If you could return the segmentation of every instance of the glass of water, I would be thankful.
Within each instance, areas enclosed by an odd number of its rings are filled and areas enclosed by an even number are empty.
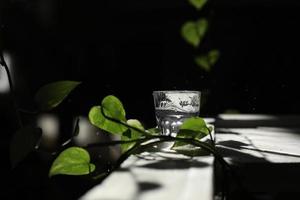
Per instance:
[[[176,136],[177,133],[184,120],[191,117],[195,117],[199,115],[200,107],[200,99],[201,95],[200,91],[176,90],[170,90],[168,91],[154,91],[153,94],[155,110],[155,113],[157,125],[160,130],[162,135]]]

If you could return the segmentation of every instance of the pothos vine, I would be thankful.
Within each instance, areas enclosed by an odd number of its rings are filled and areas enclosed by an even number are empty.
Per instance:
[[[125,110],[120,100],[112,94],[104,98],[99,106],[94,106],[90,109],[88,117],[91,124],[95,126],[101,130],[111,134],[119,135],[121,139],[108,142],[93,143],[83,147],[76,146],[66,147],[66,143],[62,144],[58,150],[52,154],[56,157],[51,166],[49,172],[49,177],[57,175],[80,175],[93,174],[96,168],[95,164],[91,163],[90,155],[87,149],[96,146],[101,147],[106,146],[121,145],[122,153],[110,170],[100,175],[102,180],[121,165],[129,156],[142,152],[160,143],[174,141],[172,149],[178,153],[188,156],[202,156],[204,151],[214,156],[216,160],[220,163],[223,169],[228,170],[239,182],[239,179],[232,170],[230,166],[217,151],[212,134],[212,130],[201,117],[192,117],[185,120],[179,130],[176,137],[172,136],[161,135],[158,128],[145,129],[139,121],[135,119],[131,119],[127,120]],[[41,151],[38,147],[39,142],[42,135],[42,130],[37,127],[32,127],[24,126],[20,117],[14,94],[13,84],[8,67],[2,54],[0,54],[0,63],[6,70],[14,104],[20,125],[20,129],[14,134],[10,147],[10,156],[13,168],[26,158],[29,153],[33,151]],[[81,83],[76,81],[58,81],[46,85],[40,88],[35,95],[35,99],[40,111],[48,111],[56,107]],[[24,138],[32,140],[26,146],[18,145]],[[79,124],[77,119],[75,130],[78,129]],[[207,136],[210,138],[205,141],[201,140]],[[74,133],[70,141],[79,133]],[[100,177],[96,173],[95,178]]]

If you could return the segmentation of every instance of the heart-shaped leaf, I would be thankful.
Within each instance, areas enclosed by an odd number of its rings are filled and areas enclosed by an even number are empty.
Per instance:
[[[219,58],[219,51],[217,50],[212,50],[207,53],[209,54],[199,56],[198,55],[195,59],[196,64],[202,68],[202,69],[206,71],[210,71],[212,67],[212,65],[213,67]]]
[[[125,141],[137,139],[143,135],[139,132],[135,130],[130,128],[122,135],[121,139]],[[139,121],[135,119],[129,119],[127,122],[128,125],[132,126],[141,130],[144,131],[144,128],[140,122],[141,121]],[[124,152],[131,148],[135,145],[136,142],[131,142],[133,143],[126,143],[121,145],[122,152]]]
[[[95,169],[95,165],[91,163],[90,162],[90,156],[88,152],[84,149],[79,147],[70,147],[59,154],[59,155],[54,161],[50,169],[49,173],[49,177],[60,174],[69,175],[85,175],[90,173],[94,171]]]
[[[102,102],[101,106],[96,106],[92,107],[89,113],[89,119],[91,123],[99,128],[108,132],[111,133],[120,135],[128,129],[128,128],[123,125],[108,119],[102,114],[102,109],[106,116],[116,119],[123,122],[126,122],[125,111],[122,104],[120,100],[114,96],[111,95],[106,97],[102,100]]]
[[[207,0],[188,0],[190,4],[194,6],[197,10],[201,10],[203,7],[207,2]]]
[[[220,52],[218,50],[214,49],[214,50],[209,51],[208,56],[209,61],[211,65],[214,65],[216,63],[220,56]]]
[[[199,45],[200,41],[199,35],[198,35],[195,23],[193,22],[187,22],[182,26],[181,31],[182,37],[190,44],[195,47],[197,47]]]
[[[10,145],[10,156],[11,164],[13,168],[28,156],[28,154],[34,151],[40,140],[42,135],[42,131],[40,128],[34,127],[25,127],[21,129],[20,129],[16,132],[12,138]]]
[[[189,21],[183,24],[182,28],[181,29],[181,34],[184,39],[190,44],[195,47],[198,47],[203,39],[207,30],[208,26],[208,22],[206,19],[202,18],[197,21]]]
[[[203,119],[199,117],[194,117],[186,119],[180,127],[179,131],[176,137],[181,138],[191,138],[200,140],[202,138],[209,134],[209,129]],[[186,142],[176,141],[173,146],[174,147],[176,147],[186,145]]]
[[[108,95],[110,96],[106,96],[102,101],[101,105],[103,108],[105,116],[106,115],[113,118],[117,119],[121,121],[126,121],[125,115],[126,115],[125,111],[121,102],[118,98],[112,95]]]
[[[209,134],[208,132],[206,123],[203,118],[199,117],[193,117],[186,119],[180,127],[180,131],[183,130],[189,130],[197,132],[202,132],[206,135]]]
[[[197,30],[197,32],[200,38],[200,42],[203,39],[207,31],[208,27],[208,23],[207,19],[203,18],[200,19],[195,22]]]
[[[35,100],[40,110],[44,111],[48,111],[56,107],[68,96],[71,91],[77,87],[80,83],[81,82],[71,81],[57,81],[59,82],[54,82],[46,85],[40,88],[38,91],[35,96]]]

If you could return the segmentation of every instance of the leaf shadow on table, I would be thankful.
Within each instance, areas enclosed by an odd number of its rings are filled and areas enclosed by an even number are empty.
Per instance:
[[[255,149],[246,149],[249,147],[253,147],[249,144],[232,140],[227,141],[219,142],[217,148],[219,153],[224,157],[230,159],[230,165],[234,171],[238,178],[242,182],[244,189],[239,188],[233,177],[225,179],[225,184],[229,185],[227,189],[228,198],[233,200],[240,199],[246,199],[244,195],[248,195],[247,198],[257,200],[268,199],[272,200],[295,199],[299,198],[298,185],[299,187],[300,170],[299,172],[300,163],[273,163],[264,157],[257,157],[246,152],[250,151],[258,153],[271,153],[286,156],[290,155],[279,154],[275,152],[265,152]],[[224,176],[219,168],[220,171],[217,173],[216,178],[217,187],[216,191],[220,191],[222,186],[220,182],[224,180]]]
[[[248,144],[243,142],[232,140],[228,140],[226,141],[222,141],[217,143],[217,151],[225,158],[230,158],[230,159],[233,163],[250,162],[268,162],[261,153],[260,156],[256,156],[252,154],[248,154],[250,153],[241,151],[245,149],[245,147],[252,146]]]
[[[280,156],[286,156],[292,159],[297,159],[299,156],[295,154],[279,151],[275,149],[260,148],[246,135],[242,135],[236,132],[229,130],[222,130],[222,132],[216,134],[229,135],[223,138],[223,141],[217,142],[217,150],[226,160],[228,159],[231,167],[242,182],[245,188],[251,192],[251,197],[256,197],[253,199],[270,199],[274,200],[289,199],[297,199],[299,196],[298,189],[300,174],[299,169],[300,165],[297,160],[290,163],[286,163],[286,159],[280,160]],[[259,129],[261,135],[263,130],[274,132],[292,133],[296,135],[299,134],[299,129],[293,129],[282,127],[264,127]],[[245,192],[237,187],[237,188],[232,187],[227,190],[232,200],[239,199],[245,199]],[[216,182],[220,184],[220,180],[224,179],[224,177],[221,170],[216,176],[217,178]],[[230,140],[224,140],[224,138],[234,138],[239,135],[241,135],[242,141],[232,139]],[[272,156],[278,156],[276,162],[272,162]],[[236,184],[226,182],[227,185],[234,185]],[[218,188],[217,191],[222,190]],[[223,187],[219,185],[217,187]]]
[[[208,163],[195,160],[191,159],[169,159],[163,158],[163,160],[154,160],[146,163],[141,165],[135,166],[137,168],[144,168],[164,171],[165,170],[172,170],[170,171],[177,170],[185,170],[191,168],[202,168],[210,166]],[[153,181],[137,181],[137,185],[139,190],[139,195],[141,195],[145,192],[151,192],[155,190],[157,190],[163,187],[159,182]]]
[[[142,181],[143,182],[138,182],[138,187],[140,192],[146,192],[150,190],[155,190],[162,187],[161,184],[156,183],[152,182]]]
[[[180,169],[197,168],[201,168],[209,166],[209,164],[205,162],[193,160],[191,159],[188,160],[184,159],[167,159],[165,160],[158,160],[153,162],[138,166],[138,167],[143,168],[159,169],[163,170],[176,169]]]

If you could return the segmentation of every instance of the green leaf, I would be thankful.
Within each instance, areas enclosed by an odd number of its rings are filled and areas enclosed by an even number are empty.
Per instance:
[[[205,133],[207,136],[208,132],[207,128],[206,123],[203,118],[199,117],[192,117],[187,119],[186,119],[180,127],[180,131],[183,130],[189,130],[201,132],[201,131]]]
[[[130,128],[122,135],[121,140],[128,141],[128,140],[132,140],[140,138],[142,135],[141,133],[135,130]],[[134,127],[139,129],[143,131],[145,130],[141,123],[137,120],[135,119],[131,119],[127,121],[127,124]],[[131,148],[135,145],[136,142],[132,142],[130,143],[122,144],[121,146],[122,152],[124,152]]]
[[[54,82],[46,85],[40,88],[37,93],[35,97],[35,101],[36,101],[40,110],[47,111],[52,109],[56,107],[68,96],[71,91],[77,87],[80,83],[81,82],[71,81],[57,81],[59,82]]]
[[[208,21],[204,18],[202,18],[196,21],[196,26],[198,34],[200,38],[200,40],[202,40],[207,31],[208,27]]]
[[[118,98],[112,95],[108,95],[110,96],[106,96],[102,101],[101,106],[103,107],[105,115],[106,115],[113,118],[117,119],[121,121],[126,121],[125,115],[126,115],[125,111],[121,102]]]
[[[179,131],[176,137],[181,138],[187,138],[200,139],[206,136],[207,134],[203,132],[204,130],[203,128],[203,131],[184,130],[184,129]],[[176,147],[186,145],[186,143],[181,141],[176,141],[173,146],[174,147]]]
[[[211,70],[212,66],[214,66],[217,61],[219,58],[219,51],[217,50],[211,50],[211,51],[207,53],[209,54],[199,56],[198,55],[195,59],[196,64],[202,68],[203,70],[207,71],[207,72]]]
[[[189,118],[183,122],[176,137],[181,138],[191,138],[200,140],[202,138],[209,134],[209,130],[205,122],[202,118],[198,117],[191,117],[193,118]],[[176,141],[173,146],[174,147],[176,147],[186,145],[186,142]]]
[[[127,119],[127,124],[133,127],[140,129],[142,131],[144,131],[145,130],[143,126],[139,120],[133,119],[129,119],[128,121]],[[134,131],[137,132],[139,131]]]
[[[197,32],[196,26],[194,22],[187,22],[182,26],[181,31],[182,36],[187,42],[188,43],[195,47],[197,47],[199,45],[200,41],[200,39]]]
[[[96,106],[92,107],[89,113],[89,119],[91,123],[99,128],[108,132],[111,133],[120,135],[125,132],[128,128],[123,125],[108,119],[102,114],[101,110],[101,106],[102,106],[103,111],[105,115],[123,122],[126,122],[125,111],[122,104],[120,100],[114,96],[111,95],[106,97],[102,100],[102,105],[100,106]]]
[[[191,21],[184,23],[181,29],[181,34],[184,39],[190,44],[195,47],[198,47],[204,37],[208,27],[208,22],[206,19],[202,18],[195,22]]]
[[[162,132],[161,131],[159,128],[155,127],[153,128],[147,129],[146,131],[151,134],[154,135],[158,135]]]
[[[195,63],[202,69],[208,72],[209,71],[211,70],[211,66],[206,55],[200,55],[202,56],[197,56],[195,59]]]
[[[214,49],[214,50],[209,51],[208,56],[209,61],[211,65],[214,65],[216,63],[220,56],[220,52],[218,50]]]
[[[70,147],[59,154],[59,155],[54,161],[50,169],[49,173],[49,177],[60,174],[69,175],[85,175],[90,173],[94,171],[95,169],[95,165],[91,163],[90,162],[90,158],[89,154],[85,149],[77,147]]]
[[[190,4],[194,6],[197,10],[201,10],[203,7],[207,2],[207,0],[188,0]]]
[[[42,131],[40,128],[34,127],[23,127],[25,128],[20,129],[16,132],[12,138],[10,145],[10,158],[11,164],[13,168],[15,167],[28,156],[28,154],[34,151],[40,140],[42,135]]]

